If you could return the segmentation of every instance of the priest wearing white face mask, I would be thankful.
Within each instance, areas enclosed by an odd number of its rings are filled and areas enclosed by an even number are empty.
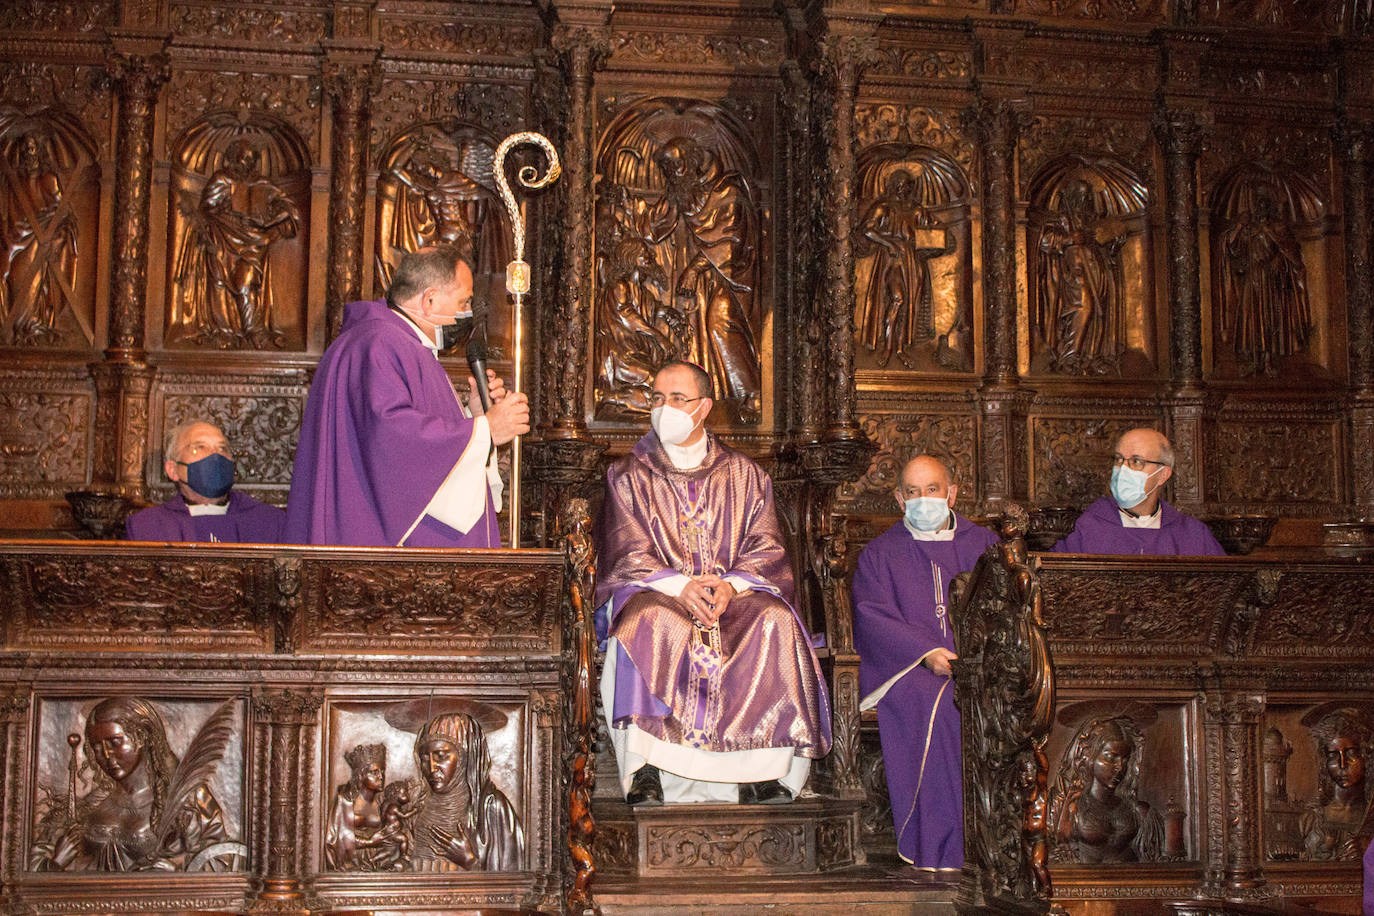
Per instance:
[[[1174,457],[1168,439],[1156,430],[1138,427],[1123,434],[1115,445],[1110,482],[1111,496],[1099,498],[1082,513],[1071,533],[1053,547],[1053,551],[1092,554],[1173,555],[1224,555],[1224,551],[1205,524],[1182,513],[1160,497],[1160,490],[1172,475]]]
[[[949,592],[956,575],[972,568],[997,536],[953,511],[959,488],[945,464],[924,454],[905,464],[895,496],[904,518],[869,543],[861,553],[853,583],[855,644],[860,656],[861,709],[876,708],[899,853],[906,862],[925,869],[958,869],[963,863],[960,719],[954,704],[950,662],[956,658],[949,609]]]
[[[599,536],[597,631],[607,639],[602,696],[626,801],[633,805],[702,801],[751,803],[788,803],[805,784],[811,760],[828,752],[831,743],[829,702],[814,652],[793,606],[793,579],[772,500],[771,481],[757,463],[723,444],[703,427],[713,405],[710,379],[700,367],[678,361],[662,368],[654,379],[650,432],[610,468]]]

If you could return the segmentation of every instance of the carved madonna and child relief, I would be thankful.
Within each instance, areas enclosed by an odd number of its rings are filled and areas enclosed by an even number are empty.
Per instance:
[[[238,349],[300,348],[303,344],[303,319],[308,270],[308,249],[305,243],[310,191],[309,152],[291,128],[267,115],[223,112],[198,120],[186,132],[173,148],[171,238],[167,323],[164,337],[169,345]]]
[[[723,405],[733,423],[756,424],[762,415],[760,250],[763,238],[761,195],[754,181],[758,169],[742,128],[727,111],[706,102],[662,98],[642,101],[619,115],[605,134],[598,160],[599,191],[596,237],[596,416],[601,419],[629,419],[648,412],[654,372],[668,360],[685,359],[708,370],[716,403]]]
[[[1317,186],[1307,177],[1255,163],[1243,163],[1224,175],[1213,192],[1210,231],[1211,278],[1218,366],[1228,374],[1277,376],[1282,368],[1310,368],[1318,364],[1312,352],[1317,330],[1312,299],[1321,291],[1310,289],[1305,244],[1322,242],[1323,207]],[[1325,255],[1316,254],[1318,263]]]
[[[1311,760],[1316,785],[1314,794],[1304,803],[1289,799],[1287,791],[1287,766],[1294,751],[1277,728],[1270,727],[1265,738],[1265,777],[1266,845],[1270,858],[1312,861],[1352,860],[1360,857],[1363,843],[1374,831],[1374,812],[1371,808],[1367,764],[1374,751],[1374,716],[1369,709],[1328,703],[1311,710],[1300,721],[1310,735]]]
[[[328,818],[324,849],[329,870],[369,872],[386,871],[442,872],[515,870],[520,867],[524,849],[524,836],[519,814],[507,795],[494,782],[487,734],[477,718],[459,711],[429,717],[413,740],[413,761],[420,778],[404,777],[387,782],[387,744],[359,744],[342,754],[350,772],[349,780],[336,788]]]
[[[1142,756],[1148,754],[1145,731],[1158,718],[1153,709],[1134,702],[1124,709],[1099,711],[1079,720],[1060,760],[1050,795],[1048,828],[1052,862],[1088,864],[1177,860],[1184,857],[1183,810],[1172,803],[1162,812],[1152,807],[1140,796],[1139,782]],[[1081,716],[1072,707],[1061,710],[1060,718]]]
[[[902,143],[885,143],[868,149],[859,157],[860,217],[854,235],[856,310],[856,335],[864,356],[881,368],[942,368],[965,371],[972,368],[972,306],[968,183],[958,165],[934,149]]]
[[[427,245],[448,245],[457,247],[472,261],[479,284],[483,278],[503,273],[510,256],[504,213],[494,178],[495,141],[477,129],[453,118],[419,124],[396,136],[382,152],[378,167],[375,275],[378,296],[390,285],[391,277],[404,254]]]
[[[227,700],[205,718],[196,710],[131,697],[112,697],[93,704],[80,731],[62,737],[45,716],[34,831],[28,866],[35,871],[237,871],[246,868],[247,849],[238,839],[237,818],[220,803],[226,790],[236,796],[241,786],[241,722],[239,701]],[[187,739],[180,755],[172,749],[173,736]],[[172,735],[161,707],[177,727]]]
[[[1073,375],[1134,375],[1154,371],[1153,294],[1148,267],[1148,189],[1129,169],[1114,160],[1067,156],[1049,162],[1030,183],[1027,235],[1027,265],[1030,288],[1031,371]]]
[[[0,259],[0,346],[89,346],[94,344],[92,283],[95,264],[93,244],[98,201],[98,170],[93,143],[73,116],[50,108],[28,114],[7,108],[0,108]]]

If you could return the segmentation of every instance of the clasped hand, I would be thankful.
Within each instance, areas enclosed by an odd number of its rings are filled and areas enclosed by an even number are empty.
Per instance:
[[[506,444],[517,436],[528,433],[530,429],[528,400],[526,394],[507,391],[503,379],[497,377],[492,370],[487,370],[488,388],[492,405],[490,409],[484,411],[477,389],[475,378],[469,377],[469,411],[474,418],[486,414],[493,444],[498,446]]]
[[[737,594],[733,585],[718,575],[706,574],[692,578],[683,589],[679,596],[695,620],[703,626],[713,626],[720,619],[733,597]]]

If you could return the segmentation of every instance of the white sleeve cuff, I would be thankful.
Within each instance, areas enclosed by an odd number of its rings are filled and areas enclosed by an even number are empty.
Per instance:
[[[745,594],[753,589],[753,583],[739,576],[727,576],[723,579],[730,584],[734,589],[737,596]]]
[[[688,576],[681,574],[677,574],[645,583],[649,587],[663,594],[673,597],[678,597],[686,586],[691,580]]]
[[[426,514],[464,534],[471,530],[484,513],[489,485],[487,458],[492,446],[487,418],[483,416],[474,420],[472,434],[463,453],[425,509]]]

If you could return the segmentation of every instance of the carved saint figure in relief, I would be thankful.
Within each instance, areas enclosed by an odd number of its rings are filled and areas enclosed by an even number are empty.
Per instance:
[[[718,155],[687,136],[663,142],[653,157],[665,183],[661,195],[638,215],[639,234],[658,255],[658,263],[668,278],[663,321],[676,332],[674,358],[686,359],[707,369],[717,400],[726,404],[738,422],[755,423],[761,418],[761,369],[750,317],[755,288],[758,215],[753,193],[741,174],[725,169]]]
[[[1093,717],[1082,724],[1064,753],[1050,798],[1049,821],[1054,861],[1090,864],[1158,860],[1164,824],[1136,794],[1143,734],[1127,716]]]
[[[412,867],[421,872],[473,870],[497,871],[519,869],[525,841],[518,815],[510,800],[490,779],[490,758],[484,732],[476,720],[463,713],[447,713],[430,718],[417,737],[415,745],[416,766],[426,782],[416,802],[416,810],[411,827],[414,840]]]
[[[336,792],[325,843],[326,862],[332,870],[366,870],[368,864],[363,853],[371,837],[382,827],[382,814],[379,797],[385,785],[386,765],[386,748],[383,744],[356,745],[343,756],[352,770],[349,781],[339,786]]]
[[[1220,289],[1223,339],[1232,340],[1236,355],[1246,372],[1276,373],[1275,359],[1300,353],[1307,348],[1312,322],[1301,246],[1293,230],[1275,202],[1272,189],[1257,184],[1233,222],[1222,230],[1221,247],[1226,261]]]
[[[862,218],[855,249],[856,257],[874,257],[875,263],[859,307],[858,332],[862,343],[871,351],[880,352],[879,365],[886,367],[895,353],[904,366],[913,367],[906,354],[917,342],[934,337],[932,280],[929,261],[954,251],[955,237],[922,205],[913,171],[925,168],[919,163],[910,163],[906,168],[894,170],[888,178],[881,197],[872,202]]]
[[[77,247],[77,216],[65,196],[59,171],[46,144],[34,133],[27,133],[15,145],[5,149],[2,163],[5,191],[0,218],[4,247],[0,254],[0,319],[4,321],[6,339],[20,345],[51,343],[58,339],[57,320],[75,294]]]
[[[1045,223],[1037,243],[1041,259],[1036,281],[1038,298],[1037,323],[1049,357],[1050,370],[1078,374],[1104,374],[1116,370],[1120,353],[1120,329],[1123,319],[1123,286],[1119,253],[1127,238],[1120,221],[1100,216],[1091,184],[1082,179],[1071,179],[1059,192],[1058,206]]]
[[[282,335],[271,327],[273,303],[270,249],[274,242],[296,236],[300,217],[296,204],[275,184],[261,174],[258,150],[248,140],[238,139],[227,145],[223,162],[203,187],[191,218],[191,228],[177,265],[176,276],[186,300],[184,307],[187,332],[193,340],[225,348],[281,346]]]
[[[1301,820],[1306,860],[1356,859],[1361,855],[1360,841],[1369,807],[1367,794],[1366,763],[1374,745],[1374,727],[1368,715],[1358,710],[1345,708],[1330,712],[1309,726],[1314,737],[1317,762],[1318,791]]]
[[[95,763],[95,787],[83,797],[75,799],[77,763],[73,757],[67,796],[49,793],[50,805],[35,831],[41,839],[31,849],[30,868],[41,871],[68,870],[131,871],[166,870],[221,870],[226,859],[241,861],[246,850],[239,844],[227,841],[223,812],[208,783],[229,741],[234,723],[234,701],[221,705],[200,728],[181,759],[170,748],[163,719],[151,703],[135,697],[114,697],[99,702],[88,716],[83,734],[86,758]],[[81,738],[72,735],[73,753]]]

